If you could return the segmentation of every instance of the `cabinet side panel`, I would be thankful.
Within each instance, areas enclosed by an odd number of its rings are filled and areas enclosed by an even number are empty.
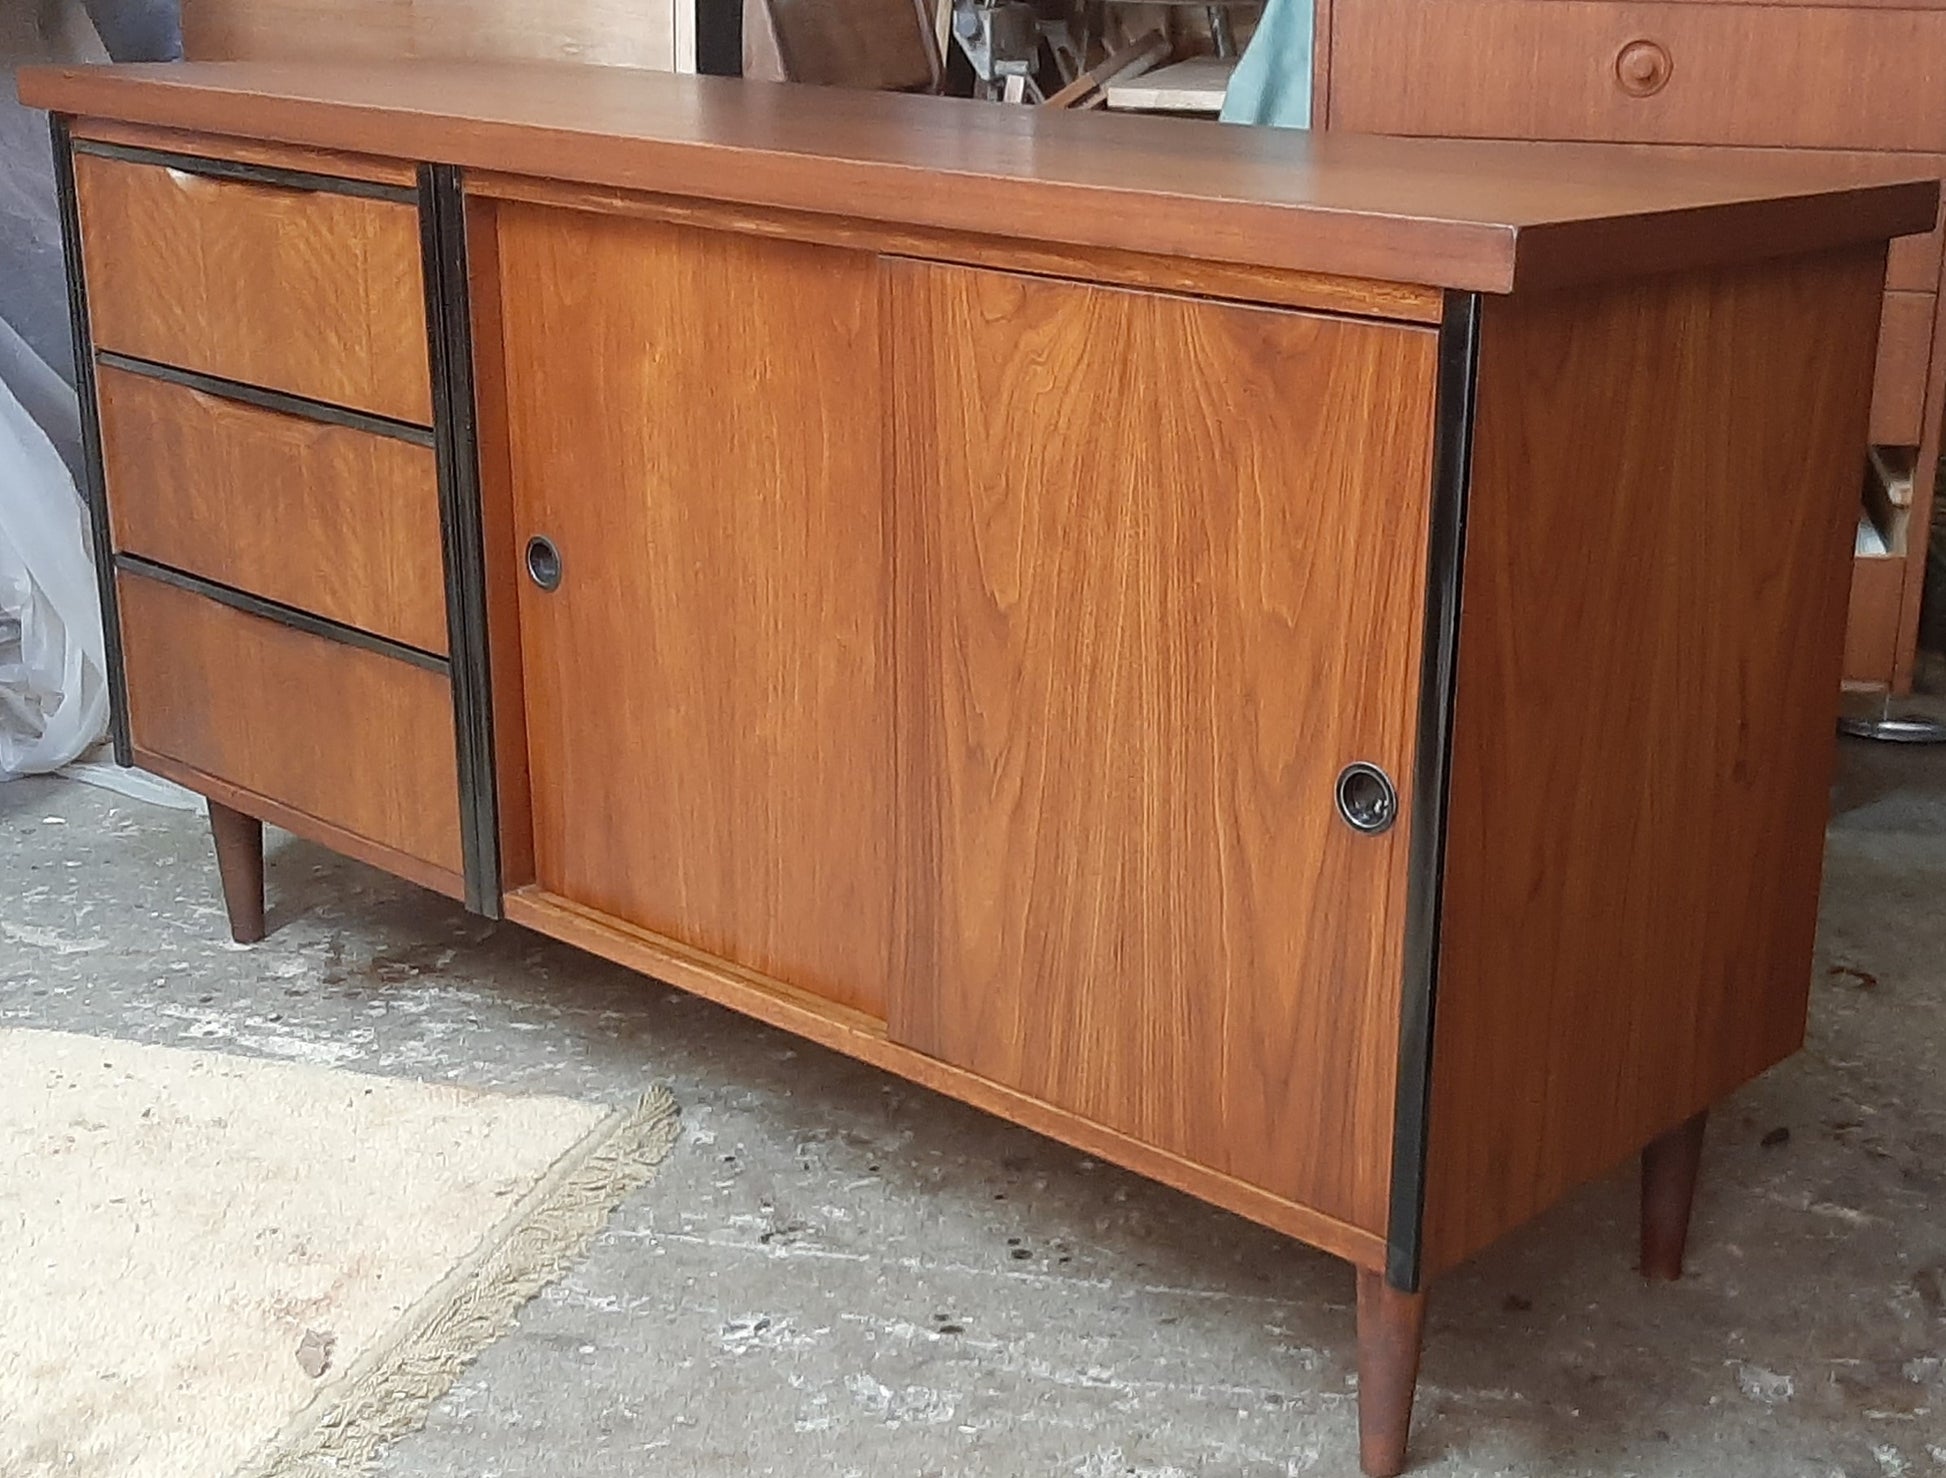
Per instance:
[[[1483,318],[1451,772],[1443,933],[1434,1036],[1425,1272],[1449,1266],[1798,1048],[1804,1033],[1851,552],[1885,259],[1877,250],[1487,305]]]
[[[1436,338],[1432,332],[909,262],[892,268],[903,761],[912,958],[895,975],[891,1036],[993,1082],[1363,1229],[1383,1232],[1390,1161],[1409,825],[1360,836],[1337,817],[1333,783],[1348,761],[1371,760],[1395,778],[1410,816]]]

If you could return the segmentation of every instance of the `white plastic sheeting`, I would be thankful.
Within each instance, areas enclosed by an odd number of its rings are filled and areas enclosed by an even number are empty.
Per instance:
[[[0,319],[0,779],[57,769],[100,739],[108,718],[105,649],[86,511],[69,466],[30,404],[57,436],[79,438],[74,394]]]

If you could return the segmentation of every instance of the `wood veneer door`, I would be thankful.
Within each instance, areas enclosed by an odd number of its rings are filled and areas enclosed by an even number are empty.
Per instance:
[[[536,881],[541,890],[881,1018],[890,949],[891,707],[880,350],[876,261],[863,253],[509,202],[496,210],[507,429],[518,542],[545,535],[560,551],[561,582],[548,592],[523,575],[519,600]]]
[[[903,764],[909,891],[889,1029],[896,1040],[1382,1236],[1385,1229],[1426,552],[1436,345],[1431,330],[906,262],[890,267]],[[1352,760],[1376,762],[1399,783],[1404,819],[1383,835],[1358,835],[1335,812],[1335,778]]]

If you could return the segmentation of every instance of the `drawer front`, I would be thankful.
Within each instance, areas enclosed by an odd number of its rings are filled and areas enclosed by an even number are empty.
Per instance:
[[[1903,604],[1906,561],[1902,553],[1887,556],[1861,557],[1854,560],[1848,612],[1843,676],[1847,683],[1889,687],[1894,677]]]
[[[1933,293],[1893,292],[1885,294],[1879,342],[1869,436],[1876,445],[1917,446],[1923,438],[1925,400],[1932,345],[1936,298]]]
[[[103,452],[114,547],[440,655],[448,649],[436,472],[432,449],[403,440],[270,411],[104,365],[97,375]]]
[[[215,178],[76,150],[75,174],[92,331],[96,347],[288,392],[421,425],[431,424],[430,385],[417,210],[400,201]]]
[[[1748,4],[1612,4],[1565,0],[1352,0],[1333,9],[1329,126],[1356,131],[1486,137],[1938,151],[1946,141],[1946,88],[1928,84],[1923,60],[1946,55],[1946,10],[1849,9]]]
[[[454,874],[462,870],[452,707],[446,678],[427,668],[291,628],[146,577],[122,572],[118,580],[132,738],[136,748],[185,764],[376,844]]]

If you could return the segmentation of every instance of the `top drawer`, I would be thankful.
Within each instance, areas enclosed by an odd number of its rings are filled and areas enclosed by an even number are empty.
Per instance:
[[[1459,136],[1937,151],[1946,145],[1946,88],[1940,85],[1937,60],[1946,54],[1946,10],[1844,9],[1796,5],[1588,3],[1584,0],[1341,0],[1333,7],[1329,126],[1356,131]]]
[[[78,142],[74,163],[91,329],[97,347],[427,426],[432,418],[417,209],[401,200],[226,179],[91,153]]]

